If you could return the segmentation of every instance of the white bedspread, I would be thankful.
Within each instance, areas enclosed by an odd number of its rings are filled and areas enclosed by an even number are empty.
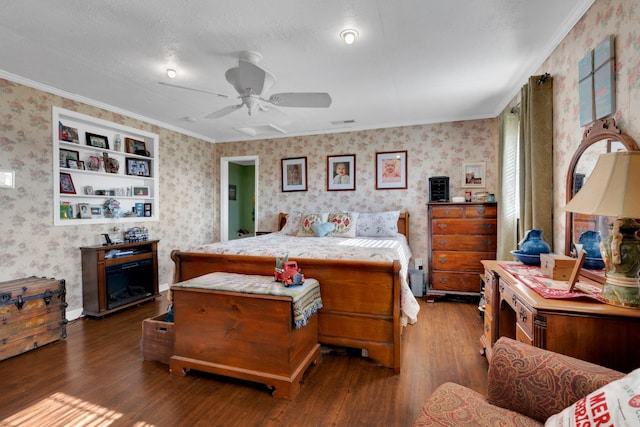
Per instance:
[[[412,254],[404,235],[398,234],[396,238],[377,238],[363,237],[349,238],[327,237],[297,237],[285,235],[278,233],[273,233],[259,236],[203,245],[190,249],[195,252],[222,254],[269,256],[281,258],[287,254],[292,261],[298,258],[333,259],[369,261],[392,261],[397,259],[400,263],[402,325],[415,323],[420,307],[409,287],[408,278],[408,264]]]

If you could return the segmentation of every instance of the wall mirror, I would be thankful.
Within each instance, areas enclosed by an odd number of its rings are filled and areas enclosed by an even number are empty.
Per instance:
[[[566,183],[566,203],[570,201],[574,194],[578,192],[595,166],[599,155],[604,153],[623,150],[638,151],[639,147],[631,137],[622,133],[613,118],[606,118],[597,121],[584,132],[582,141],[573,156],[569,165]],[[608,236],[611,218],[566,212],[565,254],[570,256],[574,244],[578,242],[583,232],[591,230],[599,232],[603,240]],[[601,284],[604,283],[604,273],[600,270],[582,268],[581,276]]]

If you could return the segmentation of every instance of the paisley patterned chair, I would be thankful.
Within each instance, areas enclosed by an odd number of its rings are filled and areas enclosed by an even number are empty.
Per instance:
[[[622,373],[587,362],[528,345],[502,336],[496,343],[488,372],[488,396],[484,396],[472,390],[454,383],[446,383],[437,388],[424,405],[412,426],[541,426],[552,415],[561,411],[586,395],[608,383],[623,377]]]

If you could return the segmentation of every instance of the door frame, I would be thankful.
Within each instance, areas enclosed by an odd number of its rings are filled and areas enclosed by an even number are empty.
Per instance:
[[[220,241],[228,241],[228,213],[229,205],[228,201],[229,173],[229,163],[239,163],[248,165],[253,164],[255,168],[255,173],[254,177],[255,183],[255,191],[254,195],[255,199],[254,233],[257,231],[259,206],[258,188],[259,180],[259,160],[258,156],[236,156],[232,157],[220,157],[220,237]]]

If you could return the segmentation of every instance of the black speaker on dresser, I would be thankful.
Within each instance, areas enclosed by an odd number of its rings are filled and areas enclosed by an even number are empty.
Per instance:
[[[430,177],[429,182],[430,202],[449,202],[449,176],[437,176],[435,177]]]

